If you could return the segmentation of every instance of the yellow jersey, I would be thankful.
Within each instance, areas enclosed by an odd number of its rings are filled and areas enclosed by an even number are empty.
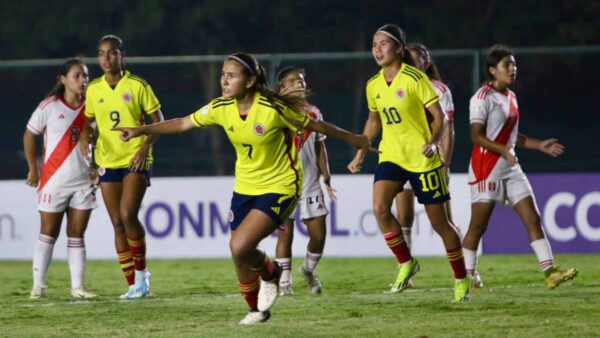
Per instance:
[[[298,131],[298,127],[305,127],[310,120],[307,114],[294,111],[278,101],[270,101],[260,93],[256,93],[251,107],[244,120],[240,115],[236,99],[219,98],[215,99],[189,116],[192,122],[196,127],[221,126],[235,149],[236,153],[235,178],[234,191],[240,194],[255,196],[270,193],[275,193],[299,196],[302,188],[302,169],[298,154],[293,141],[294,134]]]
[[[86,94],[86,103],[85,116],[96,119],[99,135],[95,150],[95,160],[99,166],[112,169],[128,167],[130,161],[146,139],[146,135],[124,142],[119,137],[119,133],[110,130],[115,127],[135,127],[144,125],[144,114],[150,115],[156,112],[161,106],[150,85],[143,79],[126,71],[114,89],[107,83],[104,75],[94,80],[89,84]],[[147,165],[152,164],[152,149],[149,150]]]
[[[390,84],[387,83],[383,74],[383,69],[368,81],[366,87],[366,92],[368,107],[371,112],[378,112],[381,119],[382,129],[382,137],[379,147],[379,162],[393,162],[409,172],[424,172],[440,167],[442,163],[439,152],[429,159],[422,154],[422,146],[429,141],[431,134],[430,126],[424,109],[439,101],[438,97],[428,76],[413,66],[403,63],[400,69]]]

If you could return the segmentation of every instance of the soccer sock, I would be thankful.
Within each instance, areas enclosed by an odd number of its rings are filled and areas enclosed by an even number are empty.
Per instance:
[[[33,259],[33,287],[40,287],[45,286],[47,273],[50,262],[52,258],[53,250],[56,239],[50,236],[39,234],[38,240],[35,245]]]
[[[289,284],[293,283],[292,282],[291,271],[292,265],[291,258],[276,258],[276,260],[279,264],[281,268],[281,276],[279,281],[280,285]]]
[[[469,274],[473,275],[476,269],[477,263],[477,251],[475,251],[463,248],[464,259],[466,268]]]
[[[464,279],[466,277],[467,273],[465,266],[465,260],[463,256],[463,252],[462,245],[458,247],[453,249],[447,250],[447,256],[450,264],[454,273],[455,279],[460,280]]]
[[[122,251],[117,251],[119,263],[121,267],[128,284],[129,286],[133,285],[135,281],[134,278],[134,268],[133,255],[130,250],[126,250]]]
[[[410,227],[401,227],[403,237],[409,250],[412,248],[412,238],[411,236],[412,232],[412,228]]]
[[[146,269],[146,247],[145,236],[140,239],[134,240],[136,239],[127,238],[128,243],[133,257],[134,269],[137,271],[142,271]]]
[[[533,240],[530,244],[537,257],[540,267],[544,272],[549,269],[554,268],[554,262],[552,252],[549,243],[545,237],[534,241]]]
[[[68,237],[67,251],[67,255],[71,278],[71,288],[76,289],[82,287],[83,285],[85,268],[86,252],[84,240],[83,238]]]
[[[264,258],[260,260],[257,264],[251,267],[250,269],[261,277],[263,281],[270,281],[277,276],[278,272],[276,266],[270,258],[263,252]]]
[[[389,232],[384,234],[384,238],[388,246],[396,257],[397,261],[401,264],[409,263],[412,259],[412,257],[405,241],[400,233]]]
[[[244,281],[239,280],[238,282],[240,290],[251,311],[258,311],[257,307],[258,295],[260,287],[260,284],[258,276],[254,280]]]
[[[319,253],[314,253],[307,251],[307,253],[304,261],[303,264],[304,269],[309,272],[313,272],[316,268],[323,254]]]

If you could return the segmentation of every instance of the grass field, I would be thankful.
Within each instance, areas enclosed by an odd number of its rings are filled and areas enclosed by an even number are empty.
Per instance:
[[[0,337],[58,336],[65,337],[91,336],[132,337],[233,337],[330,337],[334,336],[375,337],[582,337],[600,336],[600,255],[560,255],[555,258],[564,267],[576,266],[581,272],[576,279],[554,290],[546,290],[533,255],[485,256],[480,260],[480,269],[486,288],[474,290],[470,304],[451,305],[453,281],[449,265],[444,258],[420,258],[422,270],[414,279],[415,287],[400,294],[384,293],[395,274],[393,258],[331,258],[323,260],[318,270],[325,292],[319,296],[308,296],[301,277],[295,272],[300,260],[294,259],[294,296],[279,299],[272,310],[274,316],[266,323],[250,327],[240,327],[237,323],[246,314],[246,306],[238,290],[232,263],[228,260],[181,260],[149,261],[152,274],[152,294],[147,299],[136,301],[118,301],[117,297],[127,289],[117,263],[110,261],[92,261],[88,262],[87,285],[102,295],[95,301],[74,301],[69,298],[69,279],[67,263],[61,261],[52,263],[48,278],[48,297],[38,301],[28,300],[31,283],[31,262],[0,261]]]

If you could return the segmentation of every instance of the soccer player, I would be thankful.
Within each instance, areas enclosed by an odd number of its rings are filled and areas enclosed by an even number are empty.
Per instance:
[[[299,153],[303,171],[303,182],[302,193],[295,211],[286,220],[283,228],[278,229],[278,237],[276,251],[276,260],[280,265],[282,269],[281,277],[279,281],[280,296],[293,295],[291,272],[292,265],[291,260],[292,254],[291,249],[293,238],[295,218],[295,214],[299,212],[299,216],[307,228],[309,236],[306,256],[303,263],[299,268],[300,273],[306,281],[310,294],[320,294],[322,290],[321,282],[314,272],[322,256],[326,235],[326,227],[325,220],[328,210],[324,202],[324,196],[319,179],[322,174],[329,197],[335,200],[335,190],[331,186],[331,177],[328,164],[327,154],[324,142],[326,136],[306,129],[304,132],[295,136],[294,140]],[[304,69],[296,67],[286,67],[278,73],[278,86],[277,91],[281,94],[289,93],[304,98],[304,111],[313,119],[321,121],[323,117],[319,109],[306,101],[307,90]]]
[[[401,28],[392,24],[386,24],[377,30],[373,36],[372,53],[377,64],[382,67],[381,71],[369,80],[366,88],[368,107],[370,112],[363,133],[372,141],[382,129],[381,152],[374,179],[373,194],[373,210],[387,245],[394,254],[399,264],[399,272],[391,287],[391,292],[402,292],[408,285],[410,279],[421,269],[418,261],[412,257],[403,235],[398,221],[391,212],[391,206],[396,195],[403,190],[404,184],[409,181],[419,202],[425,205],[425,210],[433,228],[442,238],[450,264],[454,272],[455,282],[453,302],[464,302],[468,300],[471,280],[466,272],[460,239],[454,227],[449,220],[444,204],[450,197],[447,184],[446,173],[438,148],[443,129],[444,114],[430,80],[425,73],[407,63],[409,55],[406,49],[405,35]],[[360,149],[348,167],[351,172],[355,173],[360,171],[365,154]],[[425,109],[434,117],[430,127]]]
[[[554,288],[562,283],[575,277],[578,271],[573,267],[564,271],[555,266],[552,252],[541,225],[540,216],[529,181],[520,166],[514,150],[515,146],[538,150],[556,158],[563,153],[565,147],[553,138],[541,140],[518,133],[519,110],[515,93],[508,88],[516,80],[517,70],[516,61],[513,53],[507,46],[493,45],[489,51],[486,61],[486,71],[489,81],[475,93],[470,102],[470,126],[471,138],[474,144],[469,169],[469,181],[471,193],[471,220],[463,243],[467,269],[471,274],[476,270],[478,245],[486,229],[496,202],[510,203],[521,219],[527,230],[532,248],[545,275],[545,283],[548,288]]]
[[[95,147],[95,159],[98,166],[99,182],[105,204],[115,232],[115,244],[120,264],[129,286],[128,291],[119,297],[123,299],[144,298],[149,292],[149,274],[146,269],[146,254],[145,231],[137,216],[147,187],[150,183],[150,178],[153,159],[152,154],[152,144],[157,136],[142,137],[126,144],[110,129],[118,126],[131,127],[144,124],[144,117],[148,115],[153,124],[163,120],[161,106],[150,85],[143,79],[124,69],[124,61],[125,53],[122,40],[113,34],[100,38],[98,45],[98,62],[105,75],[92,81],[87,91],[87,102],[85,113],[88,122],[96,121],[99,135]],[[84,152],[88,147],[87,143],[82,143]],[[87,135],[83,141],[90,142]]]
[[[91,213],[96,206],[95,189],[91,179],[91,159],[82,155],[77,146],[84,123],[85,92],[89,79],[87,67],[81,60],[72,57],[61,65],[57,82],[55,86],[32,114],[23,137],[24,151],[29,170],[27,175],[26,184],[38,188],[38,208],[41,220],[40,234],[35,246],[33,261],[33,287],[30,294],[30,299],[44,298],[46,291],[46,278],[49,265],[51,261],[55,242],[59,235],[63,216],[67,216],[67,255],[71,277],[71,296],[75,298],[93,298],[97,295],[84,287],[84,278],[86,254],[84,236]],[[37,161],[36,136],[43,135],[44,147],[41,175],[38,171]]]
[[[229,244],[241,291],[250,309],[249,313],[241,320],[239,324],[254,324],[266,321],[270,316],[270,310],[278,295],[278,281],[281,269],[276,262],[272,262],[266,254],[257,248],[260,241],[276,230],[294,209],[302,187],[302,169],[293,140],[293,132],[303,129],[307,129],[342,139],[365,152],[369,151],[376,152],[363,135],[355,135],[325,122],[311,119],[302,111],[304,99],[294,95],[279,95],[269,89],[264,69],[253,56],[243,53],[234,53],[224,61],[220,81],[223,96],[212,101],[187,117],[172,119],[158,124],[133,128],[114,128],[121,131],[121,138],[125,141],[144,135],[179,133],[198,127],[221,126],[236,150],[236,163],[234,191],[231,203],[230,221],[231,237]]]

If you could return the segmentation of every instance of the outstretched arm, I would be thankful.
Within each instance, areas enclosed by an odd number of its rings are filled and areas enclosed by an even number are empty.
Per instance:
[[[350,144],[356,148],[366,152],[378,153],[377,149],[371,148],[370,143],[365,135],[358,134],[354,134],[344,129],[327,122],[310,119],[309,123],[305,128],[328,136],[340,139]]]
[[[564,145],[558,143],[558,139],[554,138],[543,140],[527,136],[519,132],[517,139],[517,146],[525,148],[530,149],[538,150],[551,156],[556,157],[560,155],[564,152]]]
[[[120,127],[114,128],[111,130],[121,132],[120,138],[124,141],[143,135],[170,134],[182,133],[195,127],[188,115],[184,117],[172,119],[161,122],[143,126],[131,128],[125,127]]]
[[[378,111],[371,111],[365,124],[363,131],[363,133],[367,138],[371,143],[379,133],[381,129],[381,121]],[[359,149],[356,154],[352,161],[348,164],[348,168],[351,173],[356,173],[360,172],[362,163],[366,154],[361,150]]]

